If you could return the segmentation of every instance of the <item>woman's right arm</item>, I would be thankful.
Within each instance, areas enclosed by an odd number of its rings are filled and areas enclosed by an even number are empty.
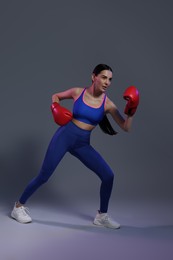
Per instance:
[[[129,132],[131,128],[132,124],[133,117],[131,116],[126,116],[126,118],[123,117],[118,110],[115,104],[108,98],[107,99],[107,104],[106,102],[107,108],[107,113],[110,113],[114,120],[124,131]]]
[[[81,90],[81,88],[72,88],[70,89],[69,89],[65,91],[53,94],[52,97],[52,103],[55,102],[59,103],[61,100],[66,99],[76,99],[76,97],[80,94]]]

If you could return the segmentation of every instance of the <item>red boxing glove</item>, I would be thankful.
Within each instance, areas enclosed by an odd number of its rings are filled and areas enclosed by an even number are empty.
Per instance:
[[[72,120],[72,113],[67,109],[61,106],[60,105],[59,103],[55,102],[53,102],[51,106],[51,108],[53,116],[55,123],[56,123],[61,126],[65,125]]]
[[[123,95],[123,98],[128,101],[124,110],[124,113],[128,115],[129,116],[133,116],[135,113],[137,109],[139,102],[139,92],[135,86],[132,86],[128,87],[125,91]]]

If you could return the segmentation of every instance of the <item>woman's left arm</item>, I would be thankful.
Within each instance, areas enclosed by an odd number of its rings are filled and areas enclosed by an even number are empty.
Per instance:
[[[122,129],[127,132],[129,132],[131,128],[132,124],[133,118],[132,116],[126,116],[126,118],[123,117],[120,113],[116,106],[112,101],[108,99],[106,106],[106,112],[110,114],[114,120],[120,127]]]

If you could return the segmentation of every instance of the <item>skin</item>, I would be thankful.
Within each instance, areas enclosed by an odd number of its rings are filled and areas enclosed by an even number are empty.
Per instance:
[[[110,87],[112,78],[112,72],[108,70],[103,70],[97,75],[92,74],[92,85],[85,91],[84,100],[85,103],[90,106],[96,108],[100,107],[103,101],[106,90]],[[107,97],[105,103],[105,110],[106,114],[110,114],[114,120],[120,127],[122,129],[127,132],[129,132],[131,128],[132,122],[132,117],[128,116],[125,118],[120,114],[115,104]],[[83,90],[83,88],[72,88],[63,92],[57,93],[52,96],[52,102],[59,102],[64,99],[73,99],[74,101],[79,97]],[[81,122],[75,119],[71,120],[78,126],[83,129],[88,130],[92,130],[95,126],[87,124],[83,122]]]
[[[112,72],[108,70],[103,70],[97,75],[92,74],[92,85],[88,88],[86,89],[84,97],[84,102],[88,105],[92,107],[96,108],[100,107],[103,101],[106,90],[110,87],[112,78]],[[111,115],[114,120],[120,127],[122,129],[127,132],[129,132],[131,128],[132,122],[132,117],[130,116],[126,116],[126,118],[122,117],[122,116],[119,112],[115,104],[107,97],[106,96],[105,107],[105,111],[106,113]],[[81,88],[75,87],[77,88],[73,88],[66,90],[67,91],[57,93],[52,96],[52,102],[55,102],[60,103],[61,100],[68,99],[73,99],[74,101],[79,97],[83,90],[83,88]],[[92,130],[95,126],[81,122],[75,119],[71,120],[79,127],[86,130]],[[20,207],[23,206],[20,202],[16,202],[16,207]]]

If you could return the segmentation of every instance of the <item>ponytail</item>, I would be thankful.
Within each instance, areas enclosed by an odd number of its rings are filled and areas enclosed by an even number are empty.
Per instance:
[[[118,132],[115,131],[112,127],[106,115],[105,114],[102,120],[99,124],[100,127],[103,132],[110,135],[116,135]]]

